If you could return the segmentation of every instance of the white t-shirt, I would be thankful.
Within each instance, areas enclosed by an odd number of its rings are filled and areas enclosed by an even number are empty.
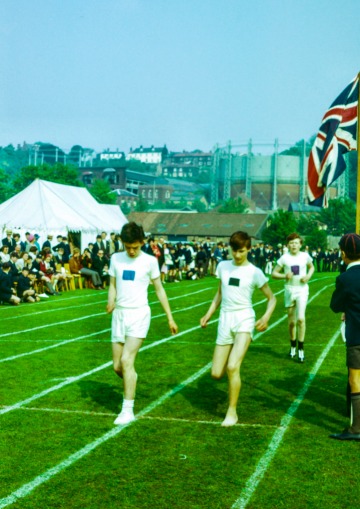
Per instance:
[[[148,296],[147,291],[150,281],[160,277],[160,273],[157,258],[141,251],[139,255],[135,258],[129,257],[126,252],[122,252],[113,254],[110,262],[109,275],[116,278],[116,307],[129,308],[139,308],[148,305]]]
[[[311,256],[306,252],[299,252],[296,256],[289,253],[282,255],[277,262],[277,265],[284,269],[284,273],[286,274],[290,272],[294,274],[292,278],[286,281],[285,285],[290,286],[304,286],[308,283],[303,283],[299,280],[303,277],[307,275],[307,265],[312,262]]]
[[[247,309],[252,309],[252,294],[256,288],[262,288],[268,281],[268,279],[259,268],[250,263],[246,265],[236,266],[232,260],[219,262],[216,271],[216,275],[221,281],[221,289],[222,295],[221,310],[226,311],[231,311]]]

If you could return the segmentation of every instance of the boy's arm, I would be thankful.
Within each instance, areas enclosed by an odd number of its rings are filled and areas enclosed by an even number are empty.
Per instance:
[[[273,293],[268,284],[266,282],[260,289],[268,301],[266,310],[264,314],[260,319],[256,321],[255,326],[258,331],[264,331],[268,328],[268,323],[274,310],[276,306],[276,298]]]
[[[116,293],[116,278],[112,276],[110,276],[109,288],[108,295],[107,312],[110,313],[115,309]]]
[[[276,265],[272,272],[272,278],[277,279],[289,279],[292,277],[292,273],[291,272],[287,273],[288,274],[283,273],[283,269],[280,265]]]
[[[220,304],[222,299],[221,288],[221,282],[219,282],[219,286],[217,292],[214,297],[212,302],[206,314],[200,319],[200,323],[201,327],[205,328],[206,327],[208,322]]]
[[[166,293],[161,283],[160,277],[152,280],[158,299],[167,316],[170,330],[172,334],[176,334],[178,331],[178,327],[176,323],[173,318],[170,307],[167,297]]]
[[[310,280],[314,272],[315,268],[312,262],[310,262],[307,264],[307,268],[308,270],[306,276],[305,276],[301,278],[301,282],[306,283]]]

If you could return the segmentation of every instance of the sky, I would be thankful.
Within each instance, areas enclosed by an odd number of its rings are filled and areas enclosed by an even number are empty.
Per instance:
[[[216,145],[223,146],[229,142],[241,150],[251,138],[258,152],[278,139],[281,146],[291,145],[316,133],[326,110],[337,96],[360,70],[360,0],[13,0],[0,0],[1,23],[0,28],[0,145],[45,142],[53,143],[67,152],[76,144],[99,151],[106,149],[128,152],[132,148],[166,145],[170,151],[213,150]]]

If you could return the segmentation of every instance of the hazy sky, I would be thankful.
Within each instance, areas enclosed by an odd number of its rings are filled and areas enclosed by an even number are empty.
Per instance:
[[[211,150],[216,143],[225,144],[230,140],[235,144],[246,143],[250,137],[255,144],[270,143],[277,137],[281,143],[293,143],[303,138],[307,139],[318,130],[323,114],[333,100],[360,70],[360,0],[0,0],[0,59],[1,63],[0,92],[0,145],[40,141],[53,143],[68,151],[76,143],[99,151],[107,148],[127,151],[132,147],[166,144],[170,150]]]

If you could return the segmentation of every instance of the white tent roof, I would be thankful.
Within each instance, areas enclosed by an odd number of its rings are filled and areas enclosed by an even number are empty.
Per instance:
[[[8,228],[43,232],[55,234],[61,231],[96,233],[103,231],[109,232],[113,231],[119,232],[124,224],[128,222],[118,206],[100,205],[85,188],[65,185],[37,179],[25,189],[0,205],[0,229]]]

